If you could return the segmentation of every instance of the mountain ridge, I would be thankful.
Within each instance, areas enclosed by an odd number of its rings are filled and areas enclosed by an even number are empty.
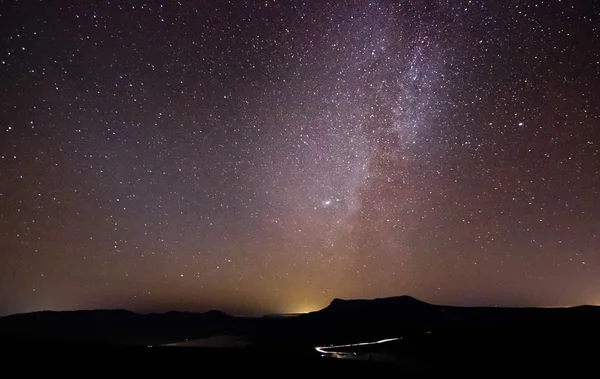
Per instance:
[[[580,306],[569,308],[511,308],[489,307],[459,307],[431,304],[404,294],[404,296],[370,299],[333,299],[329,305],[321,310],[291,317],[254,317],[232,316],[217,310],[200,313],[172,311],[163,313],[141,314],[119,309],[111,310],[44,311],[12,315],[0,318],[0,337],[13,341],[26,340],[69,341],[97,343],[150,345],[154,346],[217,335],[242,335],[249,336],[270,346],[275,343],[306,345],[337,342],[344,343],[382,339],[402,335],[406,336],[422,334],[429,330],[480,329],[511,331],[516,327],[527,331],[568,327],[580,333],[582,327],[591,328],[600,321],[600,306]]]
[[[354,307],[361,306],[384,305],[390,305],[412,307],[437,307],[461,309],[496,309],[500,310],[531,309],[600,309],[598,305],[585,304],[569,306],[559,306],[555,307],[535,306],[522,307],[512,306],[464,306],[437,304],[426,302],[409,295],[399,295],[397,296],[373,298],[369,299],[365,298],[351,299],[335,298],[330,302],[328,306],[318,310],[299,315],[313,314],[325,311],[340,311],[345,309],[350,310]],[[101,315],[116,314],[132,316],[202,316],[225,317],[235,318],[244,316],[231,315],[218,309],[212,309],[205,312],[198,312],[171,310],[163,312],[137,312],[122,308],[108,309],[97,308],[93,309],[71,310],[44,310],[29,312],[18,313],[1,316],[0,320],[10,319],[16,317],[30,317],[36,315],[53,315],[57,314],[70,315],[96,314]]]
[[[331,301],[329,306],[347,303],[356,303],[360,302],[364,303],[369,302],[393,302],[391,301],[403,303],[407,305],[434,305],[423,301],[408,295],[399,295],[401,296],[384,297],[380,298],[366,299],[349,299],[335,298]]]

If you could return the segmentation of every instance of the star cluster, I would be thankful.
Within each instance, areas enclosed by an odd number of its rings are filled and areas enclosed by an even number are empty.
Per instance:
[[[600,302],[600,48],[598,6],[594,2],[515,1],[510,3],[475,1],[266,1],[97,2],[17,1],[0,4],[0,306],[3,314],[48,309],[125,308],[140,311],[221,309],[233,313],[295,312],[320,308],[335,297],[364,298],[409,294],[431,302],[462,305],[561,305]]]

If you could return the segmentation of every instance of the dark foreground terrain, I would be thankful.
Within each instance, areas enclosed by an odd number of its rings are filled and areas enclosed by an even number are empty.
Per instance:
[[[407,297],[370,300],[335,300],[324,310],[296,317],[274,318],[251,318],[233,317],[216,311],[200,314],[173,312],[162,314],[141,315],[125,311],[40,312],[0,318],[0,342],[2,346],[2,371],[7,377],[49,375],[68,377],[175,377],[179,375],[275,375],[279,376],[370,375],[392,371],[403,373],[467,373],[487,376],[502,373],[516,375],[520,373],[594,372],[600,363],[600,308],[588,306],[550,309],[528,308],[467,308],[432,305]]]

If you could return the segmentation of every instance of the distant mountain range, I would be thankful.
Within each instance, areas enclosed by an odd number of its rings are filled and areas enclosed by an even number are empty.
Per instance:
[[[600,316],[600,307],[586,306],[567,308],[530,308],[458,307],[429,304],[409,296],[367,300],[349,300],[335,299],[324,309],[295,317],[262,317],[252,318],[231,316],[219,311],[202,313],[172,312],[142,315],[124,310],[100,310],[55,312],[47,311],[13,315],[0,318],[0,339],[14,343],[63,343],[158,346],[191,339],[203,338],[216,335],[231,335],[246,336],[256,342],[254,346],[264,346],[276,343],[282,346],[311,346],[317,344],[342,343],[402,336],[408,339],[417,338],[427,334],[442,335],[456,335],[458,329],[462,338],[477,339],[483,335],[504,339],[510,336],[543,335],[551,330],[553,336],[568,336],[574,333],[585,333],[590,336],[599,334]]]

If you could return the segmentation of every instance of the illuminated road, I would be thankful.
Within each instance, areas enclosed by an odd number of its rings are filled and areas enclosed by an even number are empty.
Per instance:
[[[323,346],[315,347],[315,350],[321,353],[326,354],[337,354],[341,353],[348,354],[348,352],[344,352],[330,351],[332,349],[361,346],[381,344],[384,343],[398,340],[403,337],[397,338],[390,338],[372,342],[366,342],[351,344],[332,346]]]

